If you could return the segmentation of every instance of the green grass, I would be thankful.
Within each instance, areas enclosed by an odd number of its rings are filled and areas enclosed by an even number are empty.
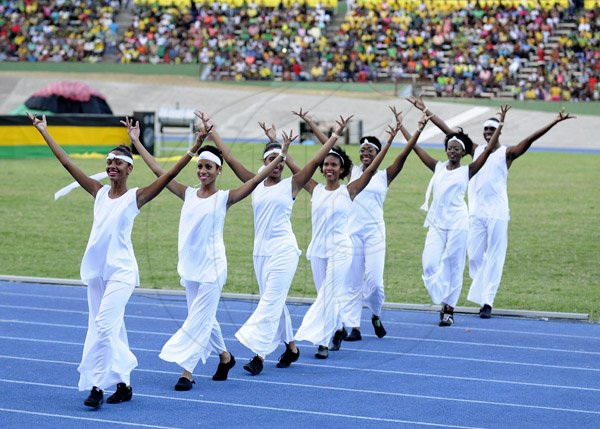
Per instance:
[[[600,227],[599,155],[532,152],[513,163],[509,177],[509,190],[512,218],[509,228],[509,245],[503,280],[494,306],[504,308],[588,313],[600,320]],[[80,263],[91,227],[93,200],[81,188],[54,203],[52,193],[72,180],[55,159],[2,160],[0,203],[0,231],[1,243],[0,274],[78,278]],[[403,171],[390,188],[385,208],[388,238],[385,277],[388,302],[431,303],[421,280],[421,255],[426,231],[422,226],[424,215],[419,208],[431,173],[411,154]],[[177,232],[181,202],[166,190],[155,200],[143,208],[136,221],[133,238],[143,286],[153,288],[177,288]],[[226,221],[225,231],[229,276],[224,292],[258,293],[252,266],[252,249],[253,231],[251,205],[249,198],[230,209]],[[303,191],[296,202],[292,221],[300,248],[305,252],[310,238],[310,200]],[[291,296],[311,296],[315,294],[309,264],[303,254],[290,292]],[[232,145],[235,154],[249,167],[259,168],[260,145]],[[153,178],[140,159],[130,179],[130,187],[148,184]],[[90,174],[103,170],[102,159],[76,159],[76,163]],[[292,153],[301,165],[316,148],[312,146],[293,146]],[[222,189],[237,187],[240,183],[226,167],[218,185]],[[195,185],[197,181],[193,167],[189,166],[179,176],[181,182]],[[465,274],[465,285],[459,305],[473,305],[465,299],[470,282]],[[392,148],[386,166],[400,149]],[[356,159],[356,147],[350,147],[350,153]],[[431,151],[440,160],[442,151]]]
[[[510,104],[513,109],[517,109],[535,111],[556,113],[562,108],[571,113],[577,115],[592,115],[596,116],[600,115],[600,102],[559,102],[533,101],[506,100],[494,99],[474,99],[452,98],[437,98],[433,100],[459,104],[475,105],[493,107],[499,107],[505,104]]]

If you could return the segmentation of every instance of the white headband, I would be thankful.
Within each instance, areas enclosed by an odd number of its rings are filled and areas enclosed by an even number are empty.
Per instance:
[[[108,160],[117,159],[123,160],[131,165],[133,165],[133,160],[131,157],[124,155],[118,155],[112,152],[108,154],[106,159]]]
[[[271,154],[279,154],[282,152],[281,149],[277,148],[274,148],[264,153],[263,158],[263,160],[267,159]]]
[[[466,149],[465,145],[462,140],[454,136],[446,143],[449,144],[454,141],[458,142],[461,145],[462,149],[466,151]]]
[[[377,150],[378,152],[380,149],[380,148],[374,144],[368,141],[364,141],[360,146],[361,149],[364,146],[371,146]]]
[[[488,127],[497,128],[499,127],[499,122],[495,120],[491,119],[487,119],[483,124],[484,128]]]
[[[217,166],[221,166],[222,165],[221,161],[218,156],[207,150],[203,150],[199,155],[199,160],[208,160],[214,162]]]
[[[332,149],[331,149],[328,154],[332,154],[338,157],[341,161],[342,166],[344,166],[344,160],[342,156],[337,152]]]

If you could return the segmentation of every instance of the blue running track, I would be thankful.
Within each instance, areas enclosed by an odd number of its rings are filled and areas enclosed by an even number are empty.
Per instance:
[[[207,427],[212,428],[365,428],[429,427],[544,428],[600,428],[600,324],[538,320],[497,317],[485,321],[474,315],[457,315],[454,327],[438,328],[438,314],[430,312],[388,310],[381,316],[389,335],[382,339],[374,337],[368,313],[363,313],[363,341],[345,343],[324,362],[314,358],[315,346],[300,343],[301,359],[285,370],[274,367],[284,346],[267,358],[262,374],[253,377],[241,368],[253,355],[235,340],[234,333],[256,307],[255,301],[221,300],[218,316],[228,347],[238,362],[225,383],[210,380],[219,359],[211,357],[206,365],[198,364],[195,375],[196,384],[190,392],[177,392],[172,389],[180,374],[180,368],[157,357],[163,344],[178,328],[187,314],[183,295],[134,294],[125,310],[130,344],[140,363],[132,374],[133,401],[116,405],[104,404],[97,412],[82,405],[87,393],[77,391],[78,369],[87,323],[86,293],[83,287],[0,282],[0,428],[106,428],[110,427],[173,428]],[[308,306],[289,305],[295,330]]]

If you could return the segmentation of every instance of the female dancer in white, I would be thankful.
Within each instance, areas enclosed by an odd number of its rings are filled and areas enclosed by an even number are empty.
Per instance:
[[[382,338],[387,334],[380,318],[385,298],[383,273],[385,262],[386,236],[383,207],[389,185],[397,177],[419,136],[416,132],[395,160],[387,169],[377,171],[367,186],[354,200],[352,205],[353,209],[350,221],[350,231],[353,247],[353,257],[346,281],[347,299],[343,312],[343,325],[352,328],[350,334],[344,337],[345,341],[361,341],[360,320],[364,300],[372,313],[371,320],[376,336]],[[352,167],[349,183],[357,180],[371,163],[381,148],[380,140],[373,136],[361,137],[359,150],[361,165]],[[326,137],[317,127],[313,127],[317,138],[323,143]],[[397,120],[401,124],[401,113],[390,107]],[[419,123],[419,128],[423,128],[429,118],[425,115]]]
[[[352,202],[368,184],[382,161],[399,129],[398,121],[395,127],[390,126],[387,131],[389,135],[387,143],[359,179],[347,185],[342,185],[339,181],[347,177],[352,167],[352,162],[343,150],[336,146],[329,153],[320,166],[327,184],[322,185],[311,179],[305,188],[312,196],[312,238],[307,251],[307,257],[310,261],[317,294],[316,300],[309,308],[295,337],[296,341],[305,340],[318,346],[315,358],[324,359],[328,358],[329,344],[333,337],[332,350],[338,350],[345,332],[342,322],[342,307],[345,297],[344,283],[351,264],[353,253],[349,230],[349,221],[352,209]],[[308,125],[316,131],[313,121],[307,121]],[[298,115],[306,121],[306,115],[299,111]],[[338,137],[334,132],[333,137]]]
[[[473,144],[470,138],[461,131],[448,134],[445,140],[445,145],[448,161],[442,163],[433,158],[417,145],[414,150],[425,165],[434,172],[428,187],[424,204],[421,208],[428,212],[423,226],[429,227],[422,257],[423,273],[423,282],[435,304],[442,304],[439,326],[451,326],[454,322],[454,308],[459,299],[462,288],[467,245],[468,225],[468,209],[464,198],[469,181],[484,165],[498,139],[509,106],[501,106],[499,126],[492,137],[490,143],[476,160],[466,166],[460,166],[461,158],[469,153]],[[432,207],[428,206],[430,194],[433,193]]]
[[[254,239],[253,262],[260,293],[260,300],[254,312],[235,335],[241,343],[256,354],[243,368],[253,375],[258,375],[263,369],[265,357],[274,351],[281,342],[286,345],[286,349],[279,359],[277,367],[286,368],[298,359],[300,353],[295,344],[290,316],[285,301],[296,270],[300,253],[290,221],[293,206],[297,195],[310,179],[337,139],[333,136],[301,170],[291,160],[289,155],[286,161],[294,174],[290,178],[282,179],[283,162],[252,192],[255,234]],[[245,182],[255,177],[255,173],[248,170],[237,160],[214,131],[211,135],[217,146],[222,152],[225,160],[239,178]],[[282,148],[276,141],[275,127],[267,128],[264,123],[259,123],[271,142],[264,148],[263,161],[266,165],[275,158]],[[283,133],[284,144],[290,144],[295,138],[290,130],[290,134]],[[347,121],[342,117],[338,123],[338,133],[342,133]]]
[[[468,241],[469,275],[472,280],[467,299],[480,305],[479,317],[486,319],[490,318],[494,301],[502,276],[508,242],[508,223],[510,219],[507,188],[508,171],[514,160],[524,154],[534,142],[545,134],[558,123],[575,117],[561,110],[551,122],[533,133],[514,146],[503,146],[497,141],[489,158],[480,172],[470,182],[468,187],[469,229]],[[488,145],[494,132],[498,127],[498,119],[490,118],[483,123],[483,137]],[[439,117],[435,116],[431,120],[446,134],[453,132]],[[470,153],[475,161],[481,155],[485,146],[474,144]],[[423,111],[428,111],[422,99],[411,97],[408,101]]]
[[[216,186],[216,179],[221,172],[223,159],[221,153],[217,148],[210,146],[202,147],[199,152],[197,174],[200,181],[200,188],[188,187],[173,180],[167,188],[184,201],[181,213],[179,228],[178,252],[179,256],[178,271],[181,278],[181,284],[185,287],[188,305],[188,315],[182,326],[164,345],[160,355],[163,360],[176,363],[183,368],[182,374],[175,386],[175,390],[184,391],[192,389],[194,382],[192,374],[199,360],[205,363],[212,352],[219,354],[220,362],[212,378],[216,381],[226,380],[230,369],[235,365],[235,358],[227,351],[216,315],[221,292],[226,281],[227,269],[225,249],[223,241],[223,228],[227,209],[249,195],[279,164],[286,156],[288,145],[284,144],[281,151],[265,168],[262,172],[236,189],[225,191],[219,191]],[[134,143],[143,159],[155,174],[161,174],[161,169],[154,158],[147,152],[139,141],[139,133],[135,136]],[[204,120],[203,127],[208,133],[213,128]]]
[[[142,207],[158,195],[191,159],[190,153],[197,151],[201,144],[204,136],[199,136],[192,148],[165,173],[147,187],[128,189],[126,180],[133,169],[133,161],[130,149],[123,145],[110,151],[106,160],[106,169],[111,185],[104,185],[86,175],[68,156],[49,133],[45,116],[40,119],[28,113],[29,117],[56,157],[71,175],[94,199],[94,221],[80,270],[83,283],[87,285],[87,296],[89,313],[88,326],[81,363],[77,369],[80,373],[79,390],[91,390],[84,404],[93,408],[99,408],[103,402],[103,390],[114,384],[118,385],[116,390],[106,401],[112,404],[128,401],[132,398],[132,389],[130,385],[130,373],[137,365],[137,358],[130,352],[124,321],[125,307],[135,287],[139,285],[139,272],[132,245],[131,236],[134,220]],[[125,124],[133,128],[128,119]],[[135,128],[139,130],[139,123]]]

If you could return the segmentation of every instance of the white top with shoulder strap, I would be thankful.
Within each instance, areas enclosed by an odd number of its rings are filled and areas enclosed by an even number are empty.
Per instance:
[[[120,197],[112,199],[108,196],[110,185],[105,185],[97,192],[94,205],[94,219],[90,235],[80,268],[81,279],[86,285],[92,279],[101,278],[105,281],[117,281],[129,284],[139,285],[139,274],[137,262],[134,253],[131,238],[134,220],[140,211],[137,205],[137,188],[130,189]]]
[[[189,281],[202,282],[215,282],[219,279],[226,278],[227,265],[223,234],[229,191],[219,191],[207,198],[200,198],[197,194],[198,188],[188,187],[185,192],[185,198],[180,217],[178,240],[178,253],[179,257],[178,272],[181,278]]]

